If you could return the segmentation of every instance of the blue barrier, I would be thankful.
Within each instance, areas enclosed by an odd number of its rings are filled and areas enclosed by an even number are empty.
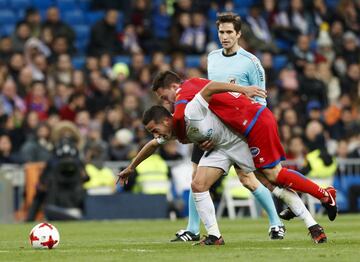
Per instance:
[[[85,219],[91,220],[92,219],[143,219],[166,218],[168,217],[168,203],[165,195],[150,195],[126,193],[118,193],[120,194],[108,195],[95,195],[87,196],[85,202]]]

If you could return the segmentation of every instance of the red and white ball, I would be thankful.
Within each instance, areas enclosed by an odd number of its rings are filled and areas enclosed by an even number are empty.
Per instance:
[[[60,236],[58,231],[55,226],[49,223],[41,223],[37,225],[31,230],[29,235],[30,243],[34,249],[35,248],[50,249],[57,247],[60,241]]]

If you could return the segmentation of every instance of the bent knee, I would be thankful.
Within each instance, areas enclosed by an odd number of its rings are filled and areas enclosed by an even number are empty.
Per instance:
[[[199,193],[204,192],[209,190],[209,188],[207,188],[206,184],[201,183],[197,181],[192,181],[191,186],[192,192],[197,193]]]

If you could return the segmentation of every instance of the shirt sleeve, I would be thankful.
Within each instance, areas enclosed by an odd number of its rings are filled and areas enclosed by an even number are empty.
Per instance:
[[[249,76],[248,74],[249,80],[249,84],[257,86],[265,90],[266,86],[265,76],[265,72],[259,60],[257,59],[252,59],[252,64],[253,65],[249,66]],[[254,100],[259,103],[263,105],[266,105],[267,103],[265,98],[259,97],[254,97]]]
[[[173,115],[173,127],[177,138],[180,142],[184,143],[185,140],[186,142],[186,131],[184,115],[185,108],[187,104],[185,101],[184,103],[180,103],[176,104],[175,109],[175,111]]]
[[[203,98],[200,94],[197,94],[192,101],[187,104],[184,114],[186,119],[189,120],[200,121],[204,119],[206,115],[207,112],[206,111],[208,107],[208,104]]]

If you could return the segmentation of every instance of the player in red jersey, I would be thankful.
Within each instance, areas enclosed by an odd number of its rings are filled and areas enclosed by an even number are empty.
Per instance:
[[[222,83],[223,88],[219,89],[216,82],[200,78],[193,78],[182,82],[180,78],[174,72],[168,71],[160,74],[155,82],[153,89],[160,99],[175,105],[175,109],[173,119],[177,138],[182,142],[186,142],[184,112],[187,103],[193,99],[196,94],[202,90],[202,95],[209,103],[208,108],[226,124],[242,136],[246,137],[254,162],[256,168],[262,172],[271,183],[298,191],[308,193],[321,201],[322,205],[327,209],[329,220],[333,221],[337,215],[336,196],[336,191],[332,186],[324,189],[305,177],[300,173],[296,171],[282,167],[280,162],[285,159],[285,154],[279,138],[276,121],[271,111],[265,106],[251,100],[243,94],[227,92],[229,90],[234,90],[234,85],[229,83]]]

